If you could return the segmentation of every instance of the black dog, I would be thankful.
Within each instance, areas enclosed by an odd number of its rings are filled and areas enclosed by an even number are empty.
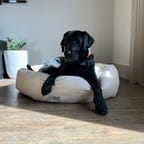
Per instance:
[[[103,98],[101,87],[99,82],[97,79],[95,72],[94,65],[95,65],[94,56],[91,54],[89,54],[89,47],[91,47],[94,42],[94,40],[87,32],[83,31],[69,31],[65,33],[63,38],[61,42],[62,52],[64,52],[64,57],[60,57],[61,63],[60,67],[57,68],[51,67],[48,68],[43,70],[42,72],[50,74],[50,75],[44,83],[41,91],[43,95],[46,95],[51,92],[52,88],[53,84],[54,85],[56,77],[63,75],[68,75],[79,76],[83,78],[91,85],[94,95],[93,101],[95,105],[95,112],[101,115],[103,115],[107,114],[107,107]],[[29,65],[28,64],[28,69],[31,69]]]

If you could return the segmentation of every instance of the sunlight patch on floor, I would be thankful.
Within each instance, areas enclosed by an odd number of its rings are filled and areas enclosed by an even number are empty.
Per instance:
[[[17,108],[7,106],[3,105],[0,105],[0,110],[1,108],[0,115],[0,122],[1,120],[0,127],[5,131],[9,131],[10,133],[11,129],[14,132],[21,131],[23,128],[23,132],[27,132],[38,131],[37,134],[39,133],[43,134],[48,133],[51,131],[56,132],[59,137],[61,137],[67,139],[71,136],[70,135],[76,139],[80,139],[85,137],[88,139],[94,139],[97,137],[105,137],[103,136],[112,137],[138,137],[143,136],[143,132],[131,130],[132,129],[126,129],[109,125],[102,124],[89,122],[72,118],[59,116],[51,114],[33,111]],[[58,131],[61,133],[57,133]]]

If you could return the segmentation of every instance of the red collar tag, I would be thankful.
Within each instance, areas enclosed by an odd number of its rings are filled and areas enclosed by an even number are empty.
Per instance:
[[[91,49],[89,47],[88,52],[87,58],[89,58],[90,55],[92,55]]]

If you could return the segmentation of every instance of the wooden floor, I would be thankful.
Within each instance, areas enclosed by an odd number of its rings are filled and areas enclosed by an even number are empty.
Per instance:
[[[117,97],[112,99],[106,100],[109,110],[108,116],[99,116],[93,112],[93,104],[56,104],[40,102],[35,101],[23,95],[19,94],[15,87],[12,81],[8,81],[0,80],[0,144],[144,144],[144,87],[133,85],[127,82],[128,81],[121,80],[120,88]]]

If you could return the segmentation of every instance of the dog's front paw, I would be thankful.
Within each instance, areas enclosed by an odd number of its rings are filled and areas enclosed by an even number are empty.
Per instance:
[[[105,101],[103,98],[102,91],[101,89],[97,89],[95,94],[96,94],[94,97],[95,111],[97,113],[101,115],[106,115],[108,111]]]
[[[41,90],[42,95],[44,96],[51,92],[52,91],[52,87],[54,84],[54,82],[55,78],[51,76],[48,77],[48,78],[44,83]]]
[[[44,96],[51,92],[52,90],[52,85],[48,85],[45,83],[44,83],[41,90],[42,95]]]
[[[105,103],[106,102],[97,102],[99,103],[95,104],[95,112],[98,114],[102,115],[106,115],[108,111],[107,107]]]

